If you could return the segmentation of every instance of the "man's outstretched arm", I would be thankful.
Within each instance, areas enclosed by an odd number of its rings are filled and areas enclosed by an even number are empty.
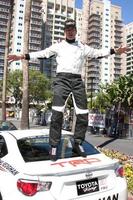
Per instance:
[[[25,57],[26,56],[22,54],[20,55],[11,54],[7,56],[7,60],[10,62],[21,60],[26,59]]]

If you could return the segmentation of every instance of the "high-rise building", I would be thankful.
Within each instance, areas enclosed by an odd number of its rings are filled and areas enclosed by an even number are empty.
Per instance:
[[[125,32],[124,30],[125,34],[125,39],[126,45],[130,47],[131,49],[131,51],[127,53],[126,60],[125,64],[126,63],[125,67],[126,66],[125,70],[127,75],[133,73],[133,22],[131,23],[130,23],[126,25],[125,26],[124,28]]]
[[[75,0],[32,0],[31,17],[30,21],[29,46],[29,52],[37,51],[45,48],[56,42],[58,42],[64,38],[64,23],[67,18],[75,19]],[[10,38],[10,53],[15,54],[24,54],[23,49],[24,29],[24,24],[25,4],[26,0],[14,0],[14,4],[13,11],[11,31]],[[3,52],[0,57],[2,59],[1,64],[0,70],[2,78],[3,74],[4,50],[5,42],[5,37],[7,29],[6,29],[8,18],[7,12],[9,12],[9,0],[0,0],[0,6],[1,4],[0,10],[1,16],[0,21],[2,28],[0,37],[4,37],[3,41],[0,45],[0,51]],[[53,59],[48,59],[39,61],[39,60],[29,62],[29,66],[37,70],[40,70],[50,77],[55,77],[56,64],[55,59],[51,58]],[[12,62],[9,66],[10,69],[22,69],[22,61],[15,61],[17,62]]]
[[[0,0],[0,80],[1,80],[3,76],[4,66],[4,61],[5,51],[6,39],[7,25],[9,14],[10,5],[10,1],[8,0]]]
[[[44,46],[45,48],[51,45],[64,39],[64,23],[67,18],[70,18],[75,19],[75,0],[43,0],[43,9],[45,13],[45,31]],[[44,61],[43,70],[47,75],[49,77],[55,77],[56,65],[55,57],[50,59],[47,59]]]
[[[75,17],[76,23],[77,33],[76,38],[80,40],[81,40],[81,34],[83,30],[82,29],[82,10],[81,9],[77,9],[76,7],[75,12]]]
[[[83,34],[82,38],[87,44],[93,47],[98,49],[101,48],[109,50],[111,48],[116,48],[120,46],[122,42],[122,27],[123,27],[121,15],[121,7],[114,5],[112,5],[110,0],[91,0],[89,1],[83,0],[83,24],[85,31],[86,29],[87,36]],[[86,70],[86,83],[87,93],[97,92],[99,89],[99,83],[104,83],[102,84],[110,83],[119,77],[121,73],[121,56],[117,55],[114,55],[107,58],[99,59],[88,59],[85,66]],[[88,21],[88,24],[87,21],[84,25],[84,20]],[[85,34],[85,32],[82,33]]]
[[[10,49],[10,53],[17,54],[23,54],[23,38],[25,37],[24,34],[24,20],[25,8],[25,4],[26,0],[14,0],[14,9],[12,21],[11,35],[11,39],[10,44],[11,42]],[[42,0],[33,0],[32,2],[31,15],[30,24],[29,43],[29,51],[37,51],[42,49],[43,42],[42,31],[43,26],[42,13],[42,5],[41,7]],[[22,69],[22,65],[21,61],[17,61],[12,63],[11,62],[10,68],[13,69]],[[40,61],[37,61],[31,62],[31,60],[29,66],[37,70],[40,70]]]

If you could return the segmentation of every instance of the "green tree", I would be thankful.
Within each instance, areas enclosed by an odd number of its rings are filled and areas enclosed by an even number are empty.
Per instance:
[[[117,107],[117,108],[120,107],[124,108],[126,110],[128,108],[133,106],[133,76],[132,74],[128,76],[121,76],[118,80],[114,81],[111,85],[107,85],[106,89],[106,93],[109,95],[111,103]]]
[[[41,101],[43,102],[49,98],[51,98],[51,86],[50,82],[46,77],[45,75],[38,71],[32,70],[30,70],[29,73],[29,101],[31,102],[35,102],[39,103]]]
[[[97,94],[95,98],[92,102],[92,108],[99,110],[101,114],[102,113],[105,112],[106,108],[111,106],[110,100],[108,95],[102,90],[102,87],[99,92]]]
[[[103,86],[102,85],[100,91],[97,95],[95,99],[94,101],[93,99],[93,107],[95,108],[99,108],[100,111],[100,108],[105,109],[106,107],[110,107],[115,106],[117,110],[118,109],[122,108],[123,109],[126,111],[128,111],[128,109],[133,108],[133,74],[131,74],[127,76],[122,76],[118,79],[116,80],[111,84],[107,84]]]
[[[39,71],[31,70],[29,70],[29,103],[32,103],[37,102],[35,103],[43,102],[48,99],[51,99],[52,95],[51,88],[51,84],[50,80],[46,78],[46,76]],[[22,91],[23,75],[21,70],[14,70],[16,71],[11,71],[8,76],[8,80],[7,82],[8,88],[8,92],[9,92],[11,96],[15,97],[16,101],[15,102],[16,105],[22,103]]]
[[[7,84],[7,90],[10,96],[13,96],[15,99],[15,105],[20,105],[22,100],[22,81],[23,83],[22,71],[18,70],[14,70],[16,71],[10,71],[8,75]]]

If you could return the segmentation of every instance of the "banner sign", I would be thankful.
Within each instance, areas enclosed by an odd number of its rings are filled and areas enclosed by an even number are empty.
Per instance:
[[[92,126],[101,128],[105,128],[105,114],[90,113],[89,112],[88,126]]]

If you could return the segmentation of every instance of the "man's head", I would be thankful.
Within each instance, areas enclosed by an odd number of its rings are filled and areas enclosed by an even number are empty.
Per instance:
[[[76,24],[75,20],[71,19],[69,19],[65,21],[64,30],[66,39],[70,40],[74,40],[77,32],[76,28]]]

